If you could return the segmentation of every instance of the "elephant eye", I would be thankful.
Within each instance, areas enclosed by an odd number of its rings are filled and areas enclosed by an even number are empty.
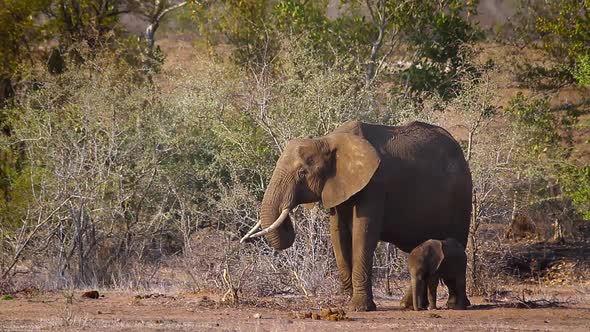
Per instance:
[[[306,176],[308,172],[307,169],[303,168],[300,168],[298,171],[298,176],[300,179],[305,177]]]

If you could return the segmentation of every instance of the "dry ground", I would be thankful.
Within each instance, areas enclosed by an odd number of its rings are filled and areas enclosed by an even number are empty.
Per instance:
[[[472,297],[473,307],[465,311],[443,310],[415,312],[398,308],[398,298],[376,298],[379,311],[367,313],[346,313],[351,320],[343,321],[333,321],[296,318],[292,313],[307,311],[320,312],[318,307],[313,308],[302,298],[283,298],[261,299],[237,306],[220,305],[217,298],[200,294],[183,293],[166,295],[155,293],[139,293],[106,291],[100,299],[83,299],[80,292],[76,292],[70,304],[66,304],[68,298],[61,293],[31,294],[17,294],[13,300],[0,300],[0,331],[19,331],[42,330],[56,331],[73,330],[128,331],[170,330],[189,331],[320,331],[341,330],[345,331],[428,330],[500,331],[509,330],[542,331],[588,331],[590,327],[590,287],[568,287],[555,288],[537,287],[532,293],[529,288],[523,293],[523,288],[514,292],[509,292],[498,298],[496,302],[487,302],[482,298]],[[523,308],[522,294],[526,294],[524,303],[530,305],[539,304],[540,308]],[[445,303],[441,298],[439,306]],[[542,299],[551,302],[537,301]]]

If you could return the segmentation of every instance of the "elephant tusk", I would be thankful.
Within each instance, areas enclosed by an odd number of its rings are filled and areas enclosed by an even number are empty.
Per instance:
[[[261,221],[258,221],[256,225],[254,225],[248,233],[242,238],[241,237],[240,243],[242,243],[252,235],[261,225]]]
[[[278,228],[287,218],[289,214],[290,210],[291,209],[284,209],[276,221],[267,228],[261,231],[250,236],[249,238],[253,238],[262,236]]]

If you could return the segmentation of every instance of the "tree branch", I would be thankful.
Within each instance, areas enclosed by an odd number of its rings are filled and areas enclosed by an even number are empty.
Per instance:
[[[151,53],[153,49],[155,42],[155,33],[159,26],[160,22],[164,17],[166,15],[172,11],[180,8],[188,4],[190,0],[188,1],[184,1],[175,5],[173,5],[165,9],[157,8],[154,14],[150,19],[150,23],[147,27],[145,31],[145,36],[147,43],[148,48],[148,52]]]
[[[2,279],[5,279],[14,267],[18,261],[24,249],[28,244],[40,228],[48,222],[59,209],[63,206],[68,202],[69,202],[72,197],[70,196],[64,200],[61,204],[52,211],[49,214],[46,218],[39,222],[35,227],[29,234],[24,242],[17,251],[11,263],[7,269],[2,275]]]

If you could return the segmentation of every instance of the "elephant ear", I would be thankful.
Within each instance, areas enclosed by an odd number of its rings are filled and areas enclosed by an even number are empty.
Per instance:
[[[334,169],[332,173],[328,175],[322,191],[322,203],[325,208],[331,208],[342,203],[364,188],[369,182],[378,168],[380,162],[380,158],[374,147],[366,140],[356,135],[340,133],[335,133],[325,136],[332,153]]]

